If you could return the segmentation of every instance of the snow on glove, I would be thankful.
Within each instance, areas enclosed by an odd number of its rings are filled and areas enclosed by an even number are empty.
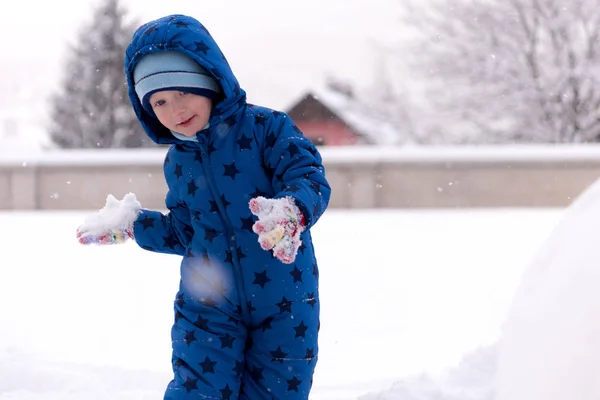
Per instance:
[[[304,229],[304,218],[298,207],[294,204],[294,200],[290,197],[275,199],[268,199],[261,196],[249,200],[250,211],[260,219],[253,226],[253,231],[259,235],[258,241],[264,250],[272,250],[275,257],[284,263],[289,264],[294,262],[298,249],[301,244],[300,235]]]
[[[87,217],[83,224],[78,227],[76,236],[81,244],[118,244],[126,242],[129,239],[133,239],[133,224],[141,210],[141,205],[137,200],[135,194],[129,192],[122,200],[118,200],[112,195],[108,195],[104,208],[93,214]]]

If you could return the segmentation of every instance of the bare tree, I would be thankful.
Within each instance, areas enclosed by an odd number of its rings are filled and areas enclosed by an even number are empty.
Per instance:
[[[404,76],[404,67],[395,56],[392,50],[378,42],[372,42],[371,45],[374,52],[373,63],[373,79],[361,93],[361,98],[366,108],[376,109],[381,117],[389,122],[395,129],[398,144],[418,143],[420,139],[416,137],[415,129],[413,125],[413,105],[409,90],[401,78]]]
[[[125,50],[137,24],[123,22],[126,13],[117,0],[104,0],[94,13],[91,23],[85,25],[77,43],[70,50],[61,90],[52,97],[51,104],[52,108],[50,134],[53,141],[62,148],[100,148],[139,147],[152,144],[143,131],[131,107],[128,97],[123,65]]]
[[[600,0],[465,0],[459,1],[437,0],[414,0],[407,10],[405,22],[419,32],[419,39],[404,51],[413,74],[418,75],[427,83],[426,95],[431,108],[426,130],[443,130],[447,141],[588,142],[600,140],[600,55],[599,50]]]

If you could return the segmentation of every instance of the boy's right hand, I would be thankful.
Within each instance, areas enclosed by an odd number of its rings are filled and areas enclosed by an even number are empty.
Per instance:
[[[141,205],[137,200],[135,194],[129,192],[122,200],[118,200],[112,195],[108,195],[105,207],[93,214],[87,217],[83,224],[77,228],[76,236],[79,242],[84,245],[91,244],[118,244],[126,242],[129,239],[134,239],[133,230],[133,224],[137,218],[141,210]]]
[[[81,227],[77,229],[77,233],[76,235],[79,243],[86,245],[91,244],[119,244],[123,243],[129,239],[134,239],[132,226],[124,230],[114,231],[109,229],[102,233],[98,234],[91,233],[84,230]]]

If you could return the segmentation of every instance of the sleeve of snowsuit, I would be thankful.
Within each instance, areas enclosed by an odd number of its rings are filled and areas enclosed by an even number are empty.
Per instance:
[[[147,250],[156,252],[169,254],[184,255],[188,246],[192,233],[189,209],[179,203],[173,194],[169,191],[166,198],[166,206],[169,211],[166,215],[158,211],[148,210],[143,209],[134,225],[134,237],[139,246]]]
[[[269,133],[266,138],[264,152],[265,164],[272,174],[272,184],[276,193],[275,198],[292,197],[303,214],[306,228],[309,228],[314,225],[328,206],[331,190],[326,178],[321,156],[313,143],[305,136],[288,116],[276,133]]]

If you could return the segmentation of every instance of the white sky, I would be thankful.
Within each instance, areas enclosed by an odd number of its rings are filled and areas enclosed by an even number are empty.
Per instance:
[[[283,108],[313,84],[321,84],[325,74],[330,73],[364,86],[372,79],[373,64],[377,58],[374,41],[390,44],[405,33],[400,24],[400,0],[308,0],[298,1],[266,0],[242,0],[220,1],[184,0],[153,1],[149,0],[122,0],[131,15],[142,22],[171,13],[189,14],[202,21],[212,33],[228,58],[242,86],[247,90],[249,101],[276,108]],[[78,31],[91,21],[92,10],[102,0],[82,0],[75,2],[68,0],[22,0],[11,3],[11,14],[0,26],[0,35],[3,39],[3,55],[0,59],[0,67],[3,71],[0,77],[0,107],[7,109],[8,93],[25,92],[20,98],[42,98],[60,81],[61,64],[67,43],[76,41]]]

